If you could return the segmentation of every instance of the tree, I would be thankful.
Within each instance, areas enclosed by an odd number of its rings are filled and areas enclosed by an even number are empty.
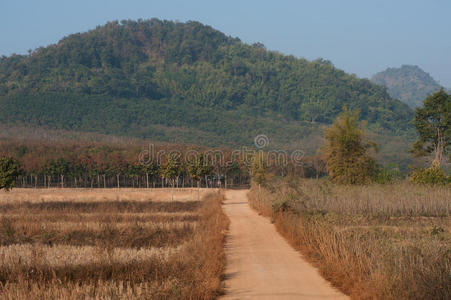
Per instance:
[[[51,165],[51,170],[53,171],[53,175],[59,176],[60,177],[60,181],[61,187],[62,189],[64,186],[64,176],[70,172],[70,167],[71,167],[69,162],[62,158],[58,158],[57,160],[52,162]]]
[[[175,179],[178,175],[180,171],[180,156],[176,153],[171,153],[164,164],[161,166],[160,171],[162,177],[167,180],[171,181],[172,190],[171,188],[171,200],[173,200],[173,191],[174,187]]]
[[[305,115],[305,119],[314,124],[316,120],[321,114],[325,109],[321,104],[320,101],[310,100],[312,101],[302,103],[301,107],[301,111],[303,111]]]
[[[240,174],[241,176],[242,170],[240,169],[240,165],[235,161],[234,160],[231,164],[227,164],[226,167],[226,173],[225,171],[226,177],[225,182],[225,186],[227,189],[227,178],[231,178],[232,182],[232,186],[233,185],[236,178],[239,178]]]
[[[154,181],[153,180],[156,175],[158,175],[158,166],[156,163],[152,162],[141,165],[143,166],[142,167],[142,171],[146,174],[146,187],[149,188],[149,178],[151,178],[154,183]]]
[[[418,133],[418,138],[413,147],[413,153],[420,157],[431,153],[435,153],[434,164],[440,166],[444,156],[450,154],[451,146],[451,95],[446,94],[442,88],[440,91],[428,97],[424,100],[424,104],[422,108],[416,108],[415,113],[414,125]]]
[[[329,174],[331,181],[342,184],[366,184],[371,182],[376,169],[376,162],[368,155],[368,149],[372,147],[377,148],[376,144],[372,142],[365,144],[363,140],[364,138],[364,133],[358,120],[359,115],[359,111],[348,111],[345,106],[343,111],[335,121],[332,126],[324,129],[325,135],[326,143],[323,149],[323,155]]]
[[[114,152],[109,156],[110,162],[110,170],[109,170],[111,173],[116,175],[116,178],[117,188],[120,188],[120,176],[126,169],[126,163],[124,158],[122,154],[118,152]]]
[[[211,172],[211,165],[209,165],[204,154],[200,154],[192,161],[187,164],[187,170],[189,175],[192,179],[197,181],[198,193],[198,201],[200,198],[200,179]]]
[[[19,164],[15,159],[8,157],[1,157],[0,160],[0,190],[4,188],[7,192],[8,191],[14,187],[16,182],[17,177],[20,175],[20,168]]]
[[[260,151],[260,152],[256,153],[253,158],[251,168],[251,172],[252,178],[258,185],[258,203],[259,207],[261,204],[260,199],[261,201],[261,185],[266,186],[267,180],[267,171],[266,173],[267,165],[265,159],[264,153]]]
[[[267,166],[263,152],[259,152],[253,157],[252,166],[252,177],[255,182],[259,184],[259,190],[261,185],[265,185],[267,182],[267,176],[266,172]]]

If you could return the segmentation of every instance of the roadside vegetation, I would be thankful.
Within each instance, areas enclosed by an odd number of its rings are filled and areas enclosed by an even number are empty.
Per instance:
[[[386,185],[348,186],[337,185],[325,180],[290,178],[272,178],[265,187],[253,186],[249,195],[249,200],[252,207],[272,220],[280,233],[313,264],[318,267],[323,276],[341,290],[355,299],[451,299],[451,189],[447,187],[418,186],[406,182]]]
[[[221,294],[221,278],[225,264],[223,245],[224,235],[228,225],[228,220],[221,210],[222,194],[215,192],[205,193],[199,202],[194,195],[170,202],[169,192],[163,190],[165,198],[158,197],[158,193],[153,193],[150,197],[133,200],[120,196],[127,195],[127,191],[115,192],[116,200],[106,199],[97,193],[88,200],[75,199],[78,189],[71,193],[67,190],[65,199],[61,199],[61,192],[57,190],[46,190],[46,196],[54,193],[55,199],[17,198],[26,194],[16,190],[10,196],[10,201],[0,203],[0,299],[211,299]]]
[[[449,158],[451,133],[450,96],[441,91],[425,99],[424,107],[416,110],[415,123],[418,133],[418,139],[413,148],[414,153],[421,156],[433,155],[430,168],[414,170],[406,180],[394,171],[377,164],[371,155],[370,148],[377,150],[377,145],[368,141],[358,120],[358,112],[344,110],[331,127],[325,129],[325,144],[321,150],[329,178],[313,179],[303,179],[297,176],[277,176],[264,164],[263,155],[255,157],[251,174],[253,182],[249,197],[250,205],[261,214],[270,218],[280,233],[297,249],[318,268],[325,278],[354,299],[451,299],[451,178],[442,168]]]

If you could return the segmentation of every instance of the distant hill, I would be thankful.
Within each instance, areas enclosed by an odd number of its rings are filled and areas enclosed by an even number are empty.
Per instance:
[[[371,80],[374,83],[381,85],[386,86],[391,97],[398,99],[406,103],[411,107],[414,108],[422,105],[424,99],[429,95],[440,90],[441,87],[439,83],[433,79],[430,75],[417,66],[404,65],[399,68],[389,68],[382,72],[380,72],[374,75]]]
[[[413,112],[407,105],[390,97],[384,88],[364,79],[360,79],[334,67],[329,61],[321,60],[310,61],[266,50],[262,44],[249,45],[198,22],[181,23],[152,19],[150,20],[111,22],[87,32],[69,35],[53,45],[37,49],[28,55],[15,55],[0,58],[0,124],[11,126],[34,126],[53,129],[138,137],[161,141],[191,143],[212,146],[251,145],[256,134],[267,134],[271,140],[271,145],[287,148],[299,147],[301,142],[310,146],[320,133],[320,124],[330,124],[345,105],[352,109],[360,109],[361,115],[375,131],[401,135],[409,130]]]

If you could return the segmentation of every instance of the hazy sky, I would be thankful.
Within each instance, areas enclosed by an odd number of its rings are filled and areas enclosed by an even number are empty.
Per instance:
[[[182,21],[197,20],[249,43],[262,42],[269,49],[309,59],[321,57],[331,60],[336,66],[350,73],[354,73],[361,77],[368,77],[390,66],[399,66],[403,64],[416,64],[428,72],[444,86],[451,87],[451,0],[445,0],[327,0],[270,1],[232,0],[223,1],[209,0],[202,1],[190,0],[177,1],[131,0],[126,1],[110,0],[39,0],[0,0],[0,55],[23,54],[28,50],[54,43],[64,36],[72,33],[85,31],[112,20],[157,18]]]

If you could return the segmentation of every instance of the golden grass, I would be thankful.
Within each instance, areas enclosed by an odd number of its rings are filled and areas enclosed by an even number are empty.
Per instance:
[[[78,245],[76,246],[89,245],[93,246],[100,245],[108,245],[112,247],[134,248],[147,247],[160,247],[175,246],[188,240],[192,237],[195,232],[195,227],[190,223],[176,224],[178,223],[164,223],[154,226],[148,226],[138,223],[119,224],[110,222],[101,224],[97,227],[88,226],[89,223],[80,227],[75,227],[71,226],[73,223],[66,224],[60,223],[60,226],[47,226],[49,223],[24,223],[19,221],[14,223],[10,222],[6,217],[1,220],[0,226],[3,230],[0,233],[0,245],[10,245],[18,243],[24,244],[37,243],[49,245]]]
[[[126,222],[158,222],[162,223],[171,222],[193,222],[199,220],[199,215],[195,212],[161,212],[139,213],[132,213],[128,212],[120,213],[79,213],[43,212],[34,212],[33,214],[21,213],[8,213],[7,218],[12,221],[19,220],[23,222],[40,222],[43,220],[48,223],[65,221],[66,222],[113,222],[117,223]]]
[[[217,192],[203,193],[202,201],[194,200],[187,200],[193,193],[185,191],[185,195],[179,192],[178,201],[167,201],[168,191],[162,189],[162,195],[154,195],[146,201],[133,199],[122,188],[118,197],[103,198],[99,195],[95,196],[89,191],[92,198],[88,201],[65,191],[54,191],[67,193],[67,200],[47,198],[43,202],[41,196],[30,196],[33,190],[21,191],[22,199],[0,203],[0,245],[0,291],[0,299],[149,299],[213,299],[221,292],[220,279],[225,263],[223,247],[225,230],[229,223],[221,208],[222,195]],[[135,191],[129,191],[135,196]]]
[[[252,188],[249,196],[251,205],[263,214],[271,217],[280,233],[308,259],[316,265],[324,276],[340,289],[355,299],[451,299],[451,213],[450,209],[451,189],[445,187],[437,188],[413,186],[406,183],[391,185],[353,186],[340,186],[332,185],[324,181],[283,179],[273,181],[267,189]]]
[[[155,201],[198,201],[198,193],[197,189],[184,188],[172,189],[167,188],[149,189],[115,188],[97,188],[93,189],[79,188],[39,188],[35,189],[23,188],[16,188],[9,192],[0,192],[0,200],[6,199],[15,203],[23,201],[26,202],[65,202],[70,201],[81,202],[104,201]],[[199,194],[202,197],[211,192],[211,189],[201,188]]]
[[[183,245],[172,248],[166,248],[156,247],[135,249],[131,248],[117,248],[107,249],[102,247],[84,246],[73,246],[59,245],[58,247],[36,244],[17,244],[13,245],[0,247],[0,268],[13,268],[19,266],[26,267],[47,266],[54,267],[97,264],[107,260],[112,263],[126,263],[130,261],[144,261],[156,257],[160,260],[164,261],[182,249]]]
[[[146,202],[136,201],[104,201],[80,202],[73,201],[61,202],[63,201],[53,202],[11,202],[4,204],[0,204],[0,213],[7,214],[23,214],[50,213],[71,213],[75,214],[80,213],[101,213],[105,212],[114,213],[120,213],[129,212],[133,213],[154,212],[179,212],[194,211],[201,205],[200,201],[183,202],[177,201],[170,202],[160,201],[150,201]]]
[[[136,226],[143,229],[158,229],[169,230],[175,228],[181,228],[191,226],[195,228],[196,222],[183,221],[161,222],[145,222],[135,221],[137,222],[129,221],[122,221],[120,222],[108,223],[109,227],[119,230],[125,230],[131,227]],[[58,222],[43,222],[39,224],[41,231],[56,231],[81,230],[86,230],[98,232],[105,230],[106,222],[97,222],[93,221],[83,222],[65,222],[62,221]],[[30,222],[22,223],[22,229],[30,228],[34,228],[37,224]]]

